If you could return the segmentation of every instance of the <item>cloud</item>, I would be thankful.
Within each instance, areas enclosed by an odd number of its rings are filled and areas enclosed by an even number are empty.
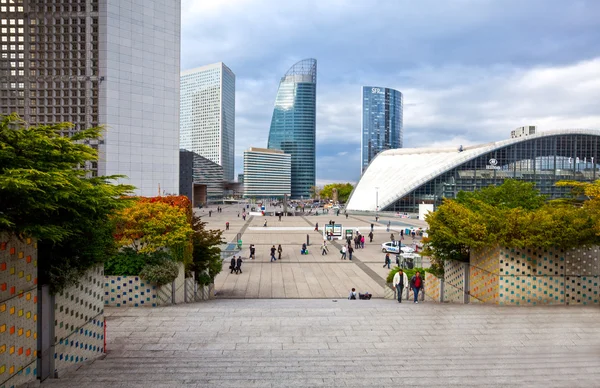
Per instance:
[[[404,142],[406,147],[468,145],[508,138],[511,129],[523,125],[537,125],[541,130],[574,127],[600,128],[600,113],[597,109],[600,93],[600,29],[597,25],[600,1],[516,0],[400,1],[306,1],[244,0],[202,1],[184,0],[182,4],[182,68],[189,68],[223,60],[236,74],[236,173],[242,170],[243,151],[250,146],[266,146],[273,106],[280,78],[295,61],[312,56],[318,60],[317,115],[317,180],[358,180],[360,171],[361,88],[364,84],[398,88],[404,95]]]

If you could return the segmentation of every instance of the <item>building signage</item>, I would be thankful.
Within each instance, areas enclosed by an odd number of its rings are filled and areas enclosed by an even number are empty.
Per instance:
[[[498,164],[498,163],[497,159],[493,158],[491,158],[490,160],[489,158],[489,163],[490,164],[486,165],[486,169],[495,170],[499,170],[502,168],[496,164]]]
[[[382,93],[381,88],[372,88],[372,94],[383,94],[383,91]]]

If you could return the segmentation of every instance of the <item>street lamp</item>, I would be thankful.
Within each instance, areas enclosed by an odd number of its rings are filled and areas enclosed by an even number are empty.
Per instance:
[[[378,216],[378,191],[379,187],[375,187],[376,191],[376,219]]]

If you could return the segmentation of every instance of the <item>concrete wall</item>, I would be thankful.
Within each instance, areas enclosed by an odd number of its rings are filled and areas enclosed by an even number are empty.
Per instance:
[[[20,240],[14,236],[2,233],[0,237],[0,387],[11,387],[35,379],[37,375],[37,248],[35,241],[31,239]]]

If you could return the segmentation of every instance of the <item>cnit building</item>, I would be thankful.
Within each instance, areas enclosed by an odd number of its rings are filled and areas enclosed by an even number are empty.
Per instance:
[[[495,142],[472,146],[449,148],[408,148],[389,150],[378,154],[361,177],[348,202],[347,209],[353,211],[385,211],[417,213],[420,204],[440,205],[444,198],[455,198],[459,191],[472,191],[492,185],[498,185],[507,179],[515,179],[535,183],[537,189],[551,199],[567,197],[570,193],[570,188],[555,186],[556,182],[563,180],[590,182],[600,179],[600,131],[588,129],[567,129],[537,132],[533,126],[519,128],[512,132],[512,138]]]

